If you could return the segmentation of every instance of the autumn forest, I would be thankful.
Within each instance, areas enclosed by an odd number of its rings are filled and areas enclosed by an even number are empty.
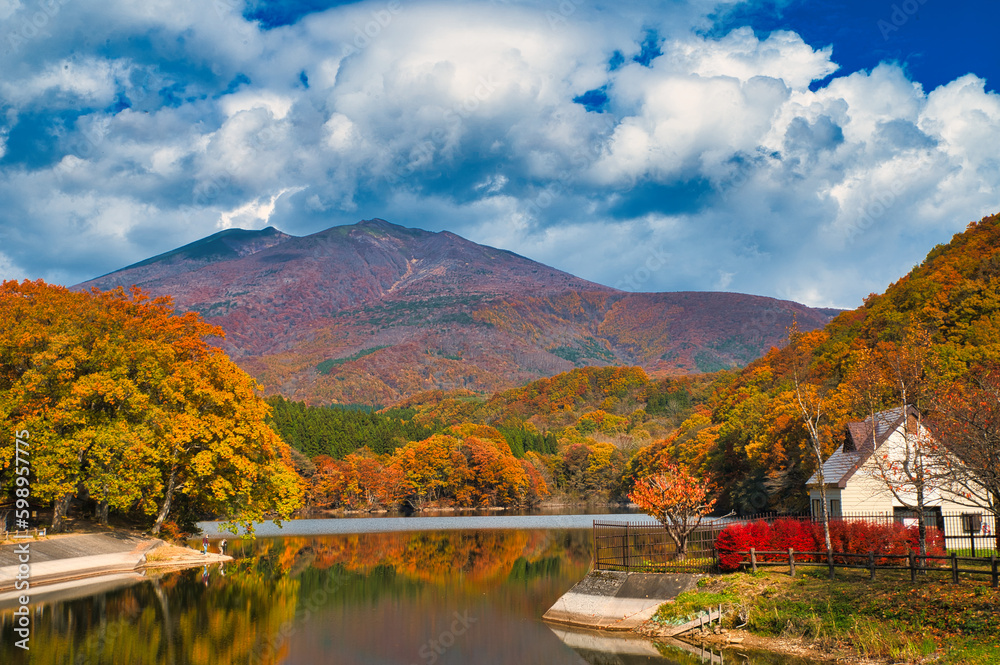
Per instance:
[[[168,298],[152,299],[138,289],[82,292],[37,282],[5,282],[0,290],[0,414],[8,425],[0,436],[0,484],[13,497],[15,432],[26,431],[32,446],[33,500],[51,507],[54,527],[70,509],[91,510],[105,522],[110,514],[128,515],[155,530],[183,529],[199,518],[218,517],[243,526],[267,518],[288,518],[300,511],[385,510],[419,511],[435,508],[533,507],[543,502],[625,502],[637,481],[667,468],[681,467],[712,489],[716,513],[798,512],[807,508],[805,484],[821,455],[829,455],[843,440],[846,424],[877,410],[911,403],[957,447],[971,438],[970,427],[1000,430],[1000,215],[971,224],[885,291],[819,329],[803,332],[792,326],[783,345],[742,367],[706,374],[652,375],[640,367],[587,366],[490,394],[461,389],[425,391],[379,407],[309,404],[284,398],[274,386],[260,385],[214,344],[225,335],[194,312],[177,314]],[[1000,468],[998,447],[968,446],[960,455],[980,455],[979,468]],[[998,502],[1000,480],[980,478]]]

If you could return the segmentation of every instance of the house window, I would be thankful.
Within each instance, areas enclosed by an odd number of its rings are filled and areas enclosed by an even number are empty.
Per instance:
[[[925,525],[929,527],[935,527],[940,530],[942,534],[945,533],[944,519],[941,507],[937,506],[926,507],[924,515]],[[894,509],[894,517],[895,521],[900,522],[905,526],[910,527],[916,527],[918,523],[916,512],[906,507],[895,506]]]
[[[829,517],[841,517],[841,505],[840,500],[834,499],[829,499]]]
[[[815,498],[811,500],[811,510],[813,518],[822,519],[822,504],[821,499],[815,499]]]

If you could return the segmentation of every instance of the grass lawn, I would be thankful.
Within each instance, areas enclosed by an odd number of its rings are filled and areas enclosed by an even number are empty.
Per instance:
[[[907,571],[878,571],[878,579],[870,582],[866,571],[838,570],[838,579],[831,582],[822,568],[801,568],[796,579],[783,572],[738,573],[702,579],[698,590],[681,594],[674,603],[662,605],[654,620],[663,624],[680,623],[681,618],[720,604],[730,611],[725,623],[728,628],[740,627],[760,636],[780,638],[802,638],[828,651],[849,649],[861,656],[887,662],[932,662],[945,664],[1000,665],[1000,590],[990,588],[989,577],[962,576],[958,585],[950,583],[950,574],[934,573],[911,584]]]

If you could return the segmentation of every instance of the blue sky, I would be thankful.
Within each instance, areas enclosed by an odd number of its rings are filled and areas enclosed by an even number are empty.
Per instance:
[[[628,290],[729,290],[786,298],[818,306],[856,307],[869,292],[880,291],[971,221],[1000,210],[1000,95],[1000,51],[991,32],[1000,16],[994,2],[816,0],[643,2],[459,0],[346,2],[241,0],[179,1],[0,0],[0,277],[74,284],[226,228],[272,225],[297,236],[374,217],[431,230],[449,230],[477,242],[502,247],[600,283]]]

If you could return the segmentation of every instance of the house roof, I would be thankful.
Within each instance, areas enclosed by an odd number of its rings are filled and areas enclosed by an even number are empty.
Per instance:
[[[898,407],[893,409],[878,412],[862,421],[848,423],[845,441],[823,464],[822,471],[825,484],[844,488],[847,482],[879,446],[881,446],[902,423],[904,418],[904,408]],[[819,486],[818,473],[814,473],[807,482],[807,486]],[[905,414],[918,418],[919,414],[913,406],[906,406]]]
[[[868,457],[857,451],[844,451],[845,446],[843,443],[824,463],[822,469],[824,481],[828,485],[835,484],[839,487],[843,488],[846,481],[863,462]],[[818,473],[814,473],[807,482],[807,485],[819,485]]]

